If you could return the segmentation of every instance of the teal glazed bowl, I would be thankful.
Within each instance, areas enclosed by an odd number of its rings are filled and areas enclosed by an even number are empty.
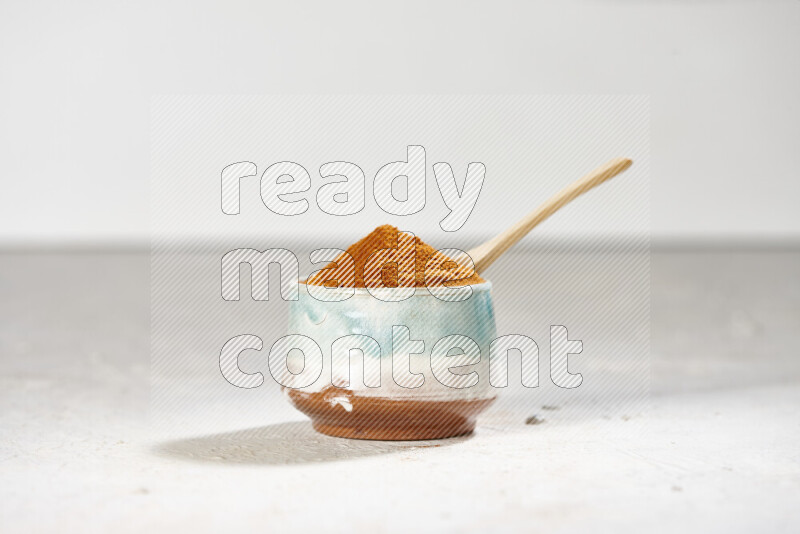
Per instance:
[[[350,298],[338,301],[317,300],[302,284],[298,300],[290,303],[289,334],[305,336],[314,342],[322,353],[322,367],[318,378],[310,385],[307,374],[294,371],[305,367],[308,358],[302,351],[289,350],[281,382],[284,392],[295,407],[310,417],[315,430],[329,435],[352,438],[387,440],[435,439],[467,434],[474,430],[476,417],[496,398],[489,383],[489,346],[496,336],[496,330],[490,281],[470,286],[473,293],[465,300],[450,301],[466,289],[435,287],[436,297],[426,288],[416,288],[409,298],[395,302],[382,300],[382,290],[388,296],[392,290],[349,288],[321,289],[327,295]]]

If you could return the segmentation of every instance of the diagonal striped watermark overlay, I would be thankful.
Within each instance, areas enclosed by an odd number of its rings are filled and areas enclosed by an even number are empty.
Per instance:
[[[641,97],[165,97],[153,101],[153,233],[151,283],[153,420],[164,433],[185,435],[275,424],[304,417],[290,406],[281,389],[316,391],[312,377],[337,393],[324,400],[345,415],[359,409],[352,396],[444,401],[498,398],[480,414],[478,428],[515,429],[533,416],[553,424],[588,418],[599,421],[646,410],[649,375],[649,134],[647,98]],[[486,273],[490,289],[448,284],[475,271],[467,250],[491,235],[474,224],[508,226],[523,214],[515,201],[525,196],[540,200],[605,159],[624,153],[636,163],[612,196],[600,190],[564,216],[568,231],[529,239],[510,251]],[[360,274],[367,288],[355,287],[356,267],[344,250],[387,220],[400,228],[396,247],[378,251]],[[414,236],[422,236],[440,251],[426,263],[425,287],[416,287]],[[386,263],[397,266],[397,287],[385,286]],[[538,177],[529,183],[505,179],[517,173]],[[387,425],[386,421],[361,420],[360,424]],[[306,132],[286,138],[277,131]],[[266,116],[275,132],[262,129]],[[460,418],[452,412],[441,412],[441,418]],[[582,209],[595,200],[600,208]],[[377,132],[393,132],[383,140]]]

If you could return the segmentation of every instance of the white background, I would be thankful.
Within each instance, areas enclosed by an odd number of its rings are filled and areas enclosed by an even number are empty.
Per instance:
[[[406,95],[354,96],[175,96],[158,97],[153,100],[152,135],[151,229],[155,242],[167,239],[208,241],[219,237],[228,245],[265,247],[296,245],[345,247],[379,224],[393,224],[441,247],[455,242],[470,247],[489,237],[486,228],[503,229],[590,168],[624,153],[636,162],[632,168],[609,185],[597,189],[536,229],[531,239],[585,240],[594,243],[605,238],[618,239],[646,238],[649,227],[649,98],[641,96],[410,96]],[[377,203],[372,180],[382,166],[398,160],[406,161],[409,142],[425,148],[425,201],[422,210],[408,215],[392,215]],[[448,234],[439,227],[448,212],[432,168],[437,161],[450,163],[457,184],[463,184],[468,162],[483,162],[486,175],[476,204],[461,228]],[[292,201],[306,200],[306,211],[292,216],[276,214],[266,207],[260,192],[260,177],[272,163],[287,160],[300,164],[310,175],[310,190],[286,195]],[[366,179],[351,178],[350,187],[359,187],[364,193],[364,208],[348,216],[335,216],[321,210],[316,194],[335,177],[323,178],[318,169],[330,161],[349,161],[361,168]],[[256,172],[238,181],[239,214],[222,213],[220,176],[222,168],[243,160],[256,164]],[[394,184],[398,198],[405,198],[407,188],[403,178]],[[357,203],[355,191],[348,202]],[[507,178],[524,176],[525,180]]]
[[[310,2],[49,2],[3,2],[0,6],[0,152],[3,164],[3,200],[0,212],[0,242],[9,244],[93,243],[142,244],[149,233],[149,119],[151,95],[167,93],[220,94],[308,93],[563,94],[650,94],[652,235],[661,240],[775,240],[800,238],[799,117],[800,2],[650,2],[616,1],[531,3],[513,2]],[[497,231],[510,221],[500,196],[480,200],[497,213],[480,233]],[[500,178],[518,190],[533,178],[522,173]]]

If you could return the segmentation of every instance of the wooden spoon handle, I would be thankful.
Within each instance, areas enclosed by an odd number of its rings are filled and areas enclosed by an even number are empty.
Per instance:
[[[623,172],[632,165],[632,160],[625,158],[616,158],[595,169],[581,178],[560,191],[514,225],[494,238],[476,247],[468,252],[475,264],[475,268],[478,273],[484,272],[495,260],[532,230],[536,226],[565,205],[582,194]]]

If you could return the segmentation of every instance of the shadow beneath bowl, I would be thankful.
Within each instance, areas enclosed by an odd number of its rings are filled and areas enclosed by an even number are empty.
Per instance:
[[[370,441],[329,437],[315,431],[309,422],[289,422],[243,430],[168,441],[157,445],[154,450],[157,455],[185,460],[206,463],[266,465],[281,465],[332,462],[385,454],[390,454],[410,450],[454,445],[470,439],[470,435],[453,438],[423,441]]]

